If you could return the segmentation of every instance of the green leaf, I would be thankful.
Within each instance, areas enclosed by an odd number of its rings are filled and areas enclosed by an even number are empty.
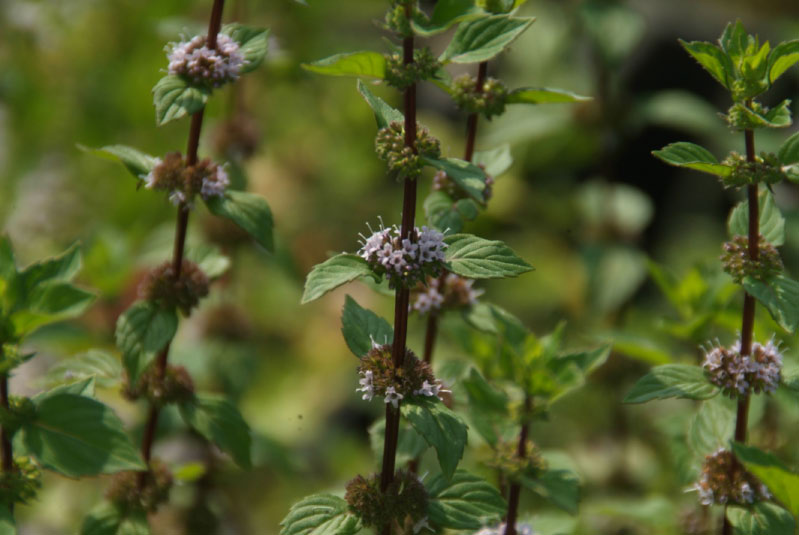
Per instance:
[[[338,54],[307,64],[302,65],[303,69],[320,74],[334,76],[354,76],[358,77],[362,76],[383,79],[385,76],[386,61],[384,55],[376,52],[368,51],[359,51],[350,53]]]
[[[433,191],[425,200],[424,205],[425,215],[430,225],[446,234],[456,233],[461,231],[466,221],[475,219],[479,213],[478,205],[472,199],[461,199],[456,201],[447,194],[441,191]]]
[[[517,276],[533,269],[529,264],[517,256],[512,249],[500,241],[488,240],[469,234],[457,234],[446,237],[444,241],[448,244],[445,254],[449,270],[464,277],[477,279],[500,278]]]
[[[342,285],[364,276],[370,276],[379,282],[366,260],[356,255],[350,254],[339,254],[314,267],[306,278],[304,292],[302,298],[301,305],[319,298],[328,292]]]
[[[758,194],[758,220],[759,232],[771,245],[780,246],[784,244],[785,234],[785,220],[776,204],[772,193],[767,189],[761,188]],[[730,236],[748,236],[749,215],[748,210],[748,201],[743,201],[737,205],[731,213],[728,223],[728,228]]]
[[[687,42],[680,39],[679,42],[692,57],[720,83],[726,88],[730,89],[735,76],[735,70],[731,60],[720,48],[710,43],[697,41],[691,42]]]
[[[158,158],[147,154],[131,147],[120,145],[110,145],[95,149],[90,148],[78,145],[81,150],[102,158],[118,162],[124,165],[127,170],[137,179],[143,180],[158,163]]]
[[[525,487],[560,508],[572,514],[577,514],[580,496],[580,479],[574,472],[564,469],[547,469],[543,473],[534,475],[527,473],[520,475],[520,481]]]
[[[585,377],[606,362],[611,350],[611,346],[606,345],[594,349],[555,356],[547,361],[547,367],[558,384],[551,398],[551,402],[557,400],[585,383]]]
[[[401,413],[430,446],[436,450],[438,460],[444,475],[448,479],[452,477],[462,456],[467,437],[467,427],[462,419],[438,400],[425,397],[415,396],[402,401]]]
[[[223,397],[209,394],[198,394],[193,401],[180,404],[180,412],[183,419],[188,425],[222,450],[230,454],[236,464],[245,469],[251,467],[251,436],[250,429],[235,406],[229,401]]]
[[[156,110],[156,124],[160,126],[169,122],[197,112],[204,108],[210,93],[207,88],[190,86],[186,80],[176,75],[167,75],[159,80],[153,89],[154,103]]]
[[[443,62],[468,63],[476,63],[490,60],[505,49],[534,22],[534,18],[525,18],[511,17],[507,15],[494,15],[466,22],[459,26],[450,44],[439,59]]]
[[[771,83],[777,80],[782,74],[799,61],[799,40],[793,40],[778,44],[771,52],[768,58],[768,76]]]
[[[505,103],[510,104],[516,103],[527,104],[560,103],[585,102],[593,99],[590,97],[582,96],[565,90],[548,88],[520,88],[510,92],[507,97]]]
[[[60,361],[47,372],[46,379],[49,384],[62,384],[66,382],[88,378],[94,378],[99,386],[106,388],[117,386],[121,382],[123,369],[119,359],[103,351],[93,349],[86,352],[64,360]]]
[[[513,165],[513,159],[510,148],[510,145],[506,143],[494,149],[483,151],[477,151],[474,153],[473,162],[478,165],[483,165],[485,168],[485,173],[494,177],[498,177],[507,171]]]
[[[399,122],[404,124],[404,115],[399,111],[388,105],[385,101],[374,95],[362,81],[358,79],[357,86],[358,90],[367,102],[374,112],[377,124],[379,130],[387,126],[392,122]]]
[[[799,516],[799,474],[793,473],[775,456],[752,446],[748,446],[738,442],[733,442],[733,450],[738,460],[744,464],[746,468],[765,484],[776,499],[780,501],[795,517]]]
[[[799,131],[789,137],[782,145],[779,150],[778,155],[779,161],[784,165],[791,165],[799,163]]]
[[[198,244],[188,248],[185,253],[185,257],[198,265],[205,275],[211,279],[215,279],[223,275],[229,268],[231,263],[229,258],[221,253],[217,247],[206,244]]]
[[[790,107],[790,99],[786,99],[776,106],[768,109],[767,113],[757,113],[744,104],[737,104],[732,108],[742,116],[736,122],[735,126],[739,128],[782,128],[790,126],[792,122]]]
[[[506,394],[488,383],[482,375],[473,367],[467,377],[461,381],[469,399],[469,420],[478,433],[493,447],[497,444],[501,435],[501,427],[505,422],[508,415],[508,406],[509,400]]]
[[[719,389],[708,381],[701,367],[690,365],[667,364],[653,368],[647,375],[639,379],[624,399],[624,403],[642,403],[656,399],[678,398],[700,400],[709,399],[718,394]]]
[[[386,320],[369,310],[362,307],[351,297],[347,294],[342,316],[342,332],[349,349],[359,358],[363,358],[372,347],[372,341],[378,344],[390,344],[393,340],[393,328]]]
[[[91,376],[79,380],[59,385],[48,391],[42,392],[30,398],[37,404],[46,398],[62,394],[70,394],[94,398],[95,396],[95,378]]]
[[[93,302],[96,296],[92,293],[81,289],[68,283],[57,282],[53,283],[41,284],[33,288],[26,298],[25,307],[11,315],[11,321],[18,336],[26,336],[44,325],[78,316]]]
[[[206,200],[207,207],[213,214],[230,220],[253,237],[257,243],[269,251],[273,251],[273,217],[267,201],[259,195],[242,191],[228,190],[224,197],[213,196]]]
[[[424,37],[428,37],[444,31],[461,21],[471,18],[479,17],[482,12],[475,4],[473,0],[438,0],[429,19],[413,19],[412,25],[415,32]]]
[[[281,522],[281,535],[353,535],[361,530],[361,522],[355,515],[350,512],[347,502],[341,498],[326,494],[317,494],[305,498],[291,506],[288,514]]]
[[[475,530],[487,525],[494,524],[499,521],[506,511],[507,505],[505,501],[496,489],[484,480],[463,470],[459,470],[449,479],[440,474],[432,478],[428,483],[427,488],[430,499],[428,506],[428,512],[429,520],[434,524],[441,527],[459,530]]]
[[[789,278],[781,274],[771,279],[766,283],[750,277],[746,277],[743,282],[745,290],[767,308],[773,319],[785,330],[794,333],[799,325],[799,282]]]
[[[688,435],[688,443],[699,459],[723,447],[726,448],[734,433],[735,423],[735,414],[728,405],[728,400],[723,397],[718,397],[703,402],[698,412],[693,417]]]
[[[110,408],[92,398],[69,393],[59,393],[40,398],[36,403],[36,416],[34,420],[23,425],[20,430],[22,443],[27,451],[36,457],[42,465],[69,477],[78,477],[103,473],[112,473],[124,470],[146,470],[137,450],[130,441],[122,423]]]
[[[172,339],[177,331],[178,321],[177,313],[172,309],[165,309],[147,301],[138,301],[125,311],[117,321],[115,337],[117,346],[123,352],[123,362],[132,382],[137,381],[140,374],[156,354],[166,346]]]
[[[738,63],[747,50],[750,40],[741,21],[737,20],[734,24],[729,22],[719,40],[722,50],[728,54],[733,62]]]
[[[114,504],[107,502],[103,502],[92,510],[84,520],[81,528],[80,535],[150,535],[146,512],[133,509],[129,511],[124,511]]]
[[[484,194],[485,186],[485,172],[478,166],[470,162],[454,158],[447,158],[439,159],[422,156],[422,160],[427,164],[439,170],[447,173],[448,177],[454,181],[460,189],[477,201],[481,203],[485,202]]]
[[[13,513],[6,504],[0,504],[0,535],[17,535],[16,525]]]
[[[261,28],[255,28],[249,27],[236,23],[226,24],[222,29],[222,32],[230,37],[239,44],[239,51],[243,56],[245,63],[240,69],[240,73],[244,74],[252,71],[259,67],[267,53],[268,47],[268,40],[269,30]]]
[[[652,154],[663,161],[671,165],[688,168],[712,174],[721,177],[726,177],[732,172],[731,168],[718,162],[718,160],[706,149],[698,145],[687,142],[678,142],[670,144],[658,151],[653,151]]]
[[[726,514],[733,528],[733,535],[795,535],[795,521],[789,513],[777,505],[765,502],[760,502],[748,508],[733,506],[727,508]]]

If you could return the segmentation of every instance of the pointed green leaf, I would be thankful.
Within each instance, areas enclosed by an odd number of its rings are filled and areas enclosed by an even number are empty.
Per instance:
[[[693,417],[688,435],[688,444],[699,459],[721,448],[726,448],[734,433],[735,421],[735,414],[728,404],[729,400],[721,396],[702,402],[700,409]]]
[[[86,152],[102,158],[118,162],[124,165],[127,170],[137,179],[143,180],[158,163],[158,158],[147,154],[134,148],[122,145],[110,145],[95,149],[90,148],[79,145],[80,149]]]
[[[727,508],[726,515],[733,528],[733,535],[795,535],[795,521],[787,511],[772,503],[760,502],[748,508],[733,506]]]
[[[153,89],[154,103],[156,110],[156,124],[160,126],[169,122],[200,111],[205,105],[211,92],[207,88],[190,86],[186,80],[176,75],[167,75],[159,80]]]
[[[37,458],[42,465],[69,477],[78,477],[103,473],[112,473],[124,470],[146,470],[137,450],[130,440],[121,421],[109,407],[89,397],[67,393],[60,393],[41,398],[36,404],[36,416],[34,420],[23,425],[20,430],[21,440],[26,450]]]
[[[222,254],[218,247],[207,244],[197,244],[188,248],[185,253],[185,257],[191,261],[196,263],[209,279],[215,279],[223,275],[229,268],[231,263],[230,258]]]
[[[719,40],[722,50],[730,56],[733,62],[737,63],[744,54],[748,46],[750,39],[741,21],[737,20],[734,24],[729,22]]]
[[[483,13],[475,4],[473,0],[438,0],[429,19],[418,18],[412,21],[414,31],[421,36],[428,37],[444,31],[461,21],[478,17]]]
[[[799,515],[799,474],[793,473],[774,455],[736,441],[733,445],[733,450],[738,460],[744,464],[746,468],[765,484],[776,499],[780,501],[795,517]]]
[[[339,254],[314,267],[306,278],[304,292],[302,298],[301,305],[319,298],[328,292],[342,285],[361,277],[369,276],[378,281],[366,260],[356,255],[350,254]]]
[[[758,194],[758,200],[759,210],[758,214],[759,232],[771,245],[780,246],[784,244],[785,234],[785,220],[776,204],[772,193],[767,188],[761,188]],[[749,215],[748,210],[748,201],[744,201],[735,206],[731,213],[728,223],[729,236],[748,236]]]
[[[48,391],[42,392],[30,398],[37,404],[46,398],[62,394],[71,394],[93,398],[95,397],[95,379],[92,375],[79,380],[66,383],[56,386]]]
[[[80,535],[150,535],[146,512],[133,509],[125,512],[118,506],[108,502],[102,502],[88,514],[81,527]]]
[[[320,74],[334,76],[354,76],[358,77],[362,76],[383,79],[385,76],[386,61],[384,55],[376,52],[368,51],[359,51],[350,53],[338,54],[307,64],[302,65],[303,69]]]
[[[791,100],[787,99],[776,106],[768,109],[765,113],[757,113],[744,104],[739,103],[734,105],[731,109],[730,115],[737,111],[737,114],[734,126],[739,129],[772,128],[782,128],[790,126],[792,122],[791,112],[789,107]]]
[[[699,400],[712,398],[719,393],[719,389],[708,381],[701,367],[689,365],[668,364],[656,367],[638,381],[624,399],[624,403],[642,403],[656,399],[678,398]]]
[[[507,395],[502,391],[489,384],[485,379],[476,369],[472,368],[467,378],[461,380],[469,400],[469,420],[473,427],[490,445],[494,446],[498,443],[501,433],[507,422],[509,400]]]
[[[469,234],[456,234],[446,237],[444,241],[448,244],[445,254],[449,270],[464,277],[478,279],[514,277],[534,269],[529,264],[517,256],[512,249],[500,241],[488,240]]]
[[[572,514],[577,514],[580,496],[580,479],[573,471],[562,469],[548,469],[539,474],[523,473],[520,478],[523,485],[530,490],[560,508]]]
[[[720,83],[727,89],[731,89],[731,85],[735,75],[735,70],[729,57],[718,47],[710,43],[697,41],[689,42],[679,40],[680,43],[691,56]]]
[[[268,40],[269,30],[261,28],[255,28],[249,27],[236,23],[232,23],[224,26],[221,33],[226,34],[239,44],[239,51],[243,57],[246,63],[240,68],[240,73],[244,74],[252,71],[259,67],[267,53],[268,47]]]
[[[470,199],[461,199],[456,201],[447,194],[441,191],[433,191],[425,200],[424,205],[425,215],[428,221],[428,224],[446,234],[453,234],[461,231],[466,221],[474,220],[480,212],[477,203]]]
[[[96,297],[94,294],[67,283],[55,283],[41,284],[33,288],[26,298],[25,307],[11,315],[11,319],[15,332],[19,336],[26,336],[42,326],[78,316],[83,313]]]
[[[771,52],[768,59],[768,76],[771,83],[775,81],[791,67],[799,61],[799,40],[791,40],[793,41],[783,42],[777,45]]]
[[[799,163],[799,131],[789,137],[781,146],[778,153],[778,158],[783,165],[791,165]]]
[[[513,159],[509,144],[504,144],[494,149],[483,151],[477,151],[474,153],[473,162],[478,165],[484,165],[486,174],[497,177],[506,172],[513,165]]]
[[[451,478],[462,456],[467,438],[467,426],[461,418],[443,404],[440,400],[419,396],[415,396],[402,401],[401,413],[430,446],[436,450],[438,460],[445,478]]]
[[[281,535],[353,535],[362,529],[361,522],[355,515],[350,512],[347,502],[341,498],[326,494],[317,494],[302,499],[291,507],[288,514],[281,522]]]
[[[427,164],[432,166],[438,170],[446,172],[449,178],[456,183],[459,188],[481,204],[485,202],[484,192],[485,188],[485,171],[473,163],[455,158],[433,158],[422,156],[422,160]]]
[[[123,354],[123,361],[131,381],[136,382],[140,374],[152,360],[156,353],[163,349],[172,339],[177,331],[178,319],[175,310],[162,308],[148,301],[137,301],[119,317],[116,327],[116,344]]]
[[[106,388],[117,386],[121,382],[123,369],[119,359],[103,351],[97,350],[91,350],[59,362],[48,371],[46,378],[49,384],[53,385],[93,377],[99,386]]]
[[[718,160],[706,149],[698,145],[687,142],[678,142],[670,144],[658,151],[653,151],[652,154],[667,163],[675,166],[688,168],[712,174],[721,177],[727,176],[732,172],[731,168],[718,162]]]
[[[353,298],[347,294],[342,316],[342,333],[349,348],[358,358],[363,358],[372,347],[373,342],[381,345],[391,343],[393,339],[393,328],[387,321],[373,312],[360,306]]]
[[[430,497],[428,508],[429,519],[434,525],[446,528],[460,530],[476,530],[484,526],[497,523],[506,512],[507,505],[505,501],[496,489],[484,480],[463,470],[458,470],[449,480],[440,474],[432,478],[426,486]]]
[[[392,122],[399,122],[404,124],[404,116],[402,113],[388,105],[385,101],[374,95],[362,81],[358,79],[357,86],[358,90],[374,112],[379,130],[387,126]]]
[[[273,219],[270,207],[265,199],[259,195],[242,191],[228,190],[223,197],[213,196],[206,200],[207,207],[213,214],[230,220],[253,237],[257,243],[269,251],[273,251]]]
[[[531,25],[535,19],[527,18],[511,17],[507,15],[494,15],[462,23],[458,28],[449,45],[440,58],[441,62],[474,63],[488,61],[503,51]]]
[[[565,90],[545,88],[520,88],[510,92],[506,99],[507,104],[519,103],[524,104],[563,103],[591,101],[591,97],[582,96]]]
[[[16,525],[13,513],[6,504],[0,504],[0,535],[17,535]]]
[[[794,333],[799,325],[799,282],[782,275],[778,275],[766,283],[750,277],[746,277],[743,282],[745,290],[767,308],[773,319],[785,330]]]
[[[229,401],[223,397],[209,394],[198,394],[193,401],[180,404],[180,412],[184,421],[188,425],[222,450],[231,455],[236,464],[246,469],[251,467],[251,436],[250,429],[235,406]]]

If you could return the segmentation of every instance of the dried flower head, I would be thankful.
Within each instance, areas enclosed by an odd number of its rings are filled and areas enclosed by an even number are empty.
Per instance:
[[[185,367],[168,365],[161,375],[157,366],[150,365],[141,375],[135,385],[126,385],[124,392],[125,396],[132,400],[144,397],[154,406],[161,407],[165,405],[190,401],[194,396],[194,383]]]
[[[384,493],[380,491],[380,474],[374,474],[366,478],[359,475],[347,484],[345,498],[352,511],[359,515],[365,527],[387,525],[402,527],[408,525],[412,526],[412,531],[417,534],[425,524],[428,499],[427,490],[415,474],[407,471],[399,470]]]
[[[721,388],[723,392],[730,397],[747,396],[752,393],[771,393],[776,390],[781,380],[782,356],[777,346],[770,340],[765,346],[755,342],[752,346],[750,355],[742,355],[740,349],[740,340],[730,348],[725,348],[718,345],[712,347],[706,351],[703,366],[707,373],[710,381]]]
[[[396,408],[401,400],[410,395],[437,397],[443,392],[449,392],[435,377],[429,365],[416,357],[412,350],[406,349],[402,367],[397,369],[394,364],[392,357],[392,347],[389,343],[385,345],[375,345],[362,359],[358,370],[361,377],[359,381],[360,386],[355,392],[363,392],[362,399],[371,400],[374,396],[383,397],[386,404],[390,403]]]
[[[106,498],[124,511],[139,510],[137,511],[154,512],[159,505],[168,501],[169,493],[173,483],[173,478],[169,468],[161,461],[155,458],[150,460],[148,472],[130,471],[124,471],[114,474],[111,484],[106,493]],[[143,486],[139,481],[143,478]]]
[[[206,158],[189,167],[180,152],[173,152],[167,154],[163,159],[159,159],[157,163],[144,179],[144,185],[148,189],[168,191],[170,201],[176,206],[182,203],[191,204],[196,194],[200,194],[206,201],[215,196],[223,196],[229,184],[229,179],[224,167],[217,164]]]
[[[11,471],[0,473],[0,503],[7,504],[20,503],[25,504],[35,497],[38,491],[41,487],[41,472],[39,467],[31,457],[19,456],[14,458]]]
[[[736,460],[733,453],[724,449],[720,449],[705,458],[700,478],[690,490],[696,490],[699,494],[700,504],[709,505],[717,504],[722,505],[729,504],[746,505],[770,499],[771,495],[767,488],[752,474],[744,470],[743,466]]]
[[[397,226],[385,228],[381,225],[380,230],[372,233],[368,238],[362,235],[361,248],[357,253],[368,262],[375,273],[382,276],[384,275],[392,288],[403,286],[409,288],[424,280],[426,276],[438,276],[444,267],[446,244],[442,233],[424,226],[414,228],[409,238],[402,239],[399,228]]]
[[[187,317],[193,309],[198,306],[200,300],[209,294],[209,279],[197,264],[184,258],[179,278],[176,278],[172,263],[168,261],[153,269],[147,276],[139,287],[139,293],[142,298],[168,308],[175,307],[180,309]]]
[[[485,291],[473,289],[474,280],[465,278],[453,273],[448,273],[441,277],[427,277],[426,285],[418,284],[411,293],[411,309],[416,311],[420,314],[435,313],[443,309],[456,309],[469,307],[476,303],[478,297]]]
[[[467,74],[456,77],[453,83],[453,99],[458,107],[468,113],[481,113],[488,119],[504,113],[508,93],[507,89],[498,79],[488,78],[483,82],[481,89],[477,87],[477,79]]]
[[[405,145],[405,134],[404,125],[397,121],[393,121],[387,126],[378,131],[375,143],[376,151],[379,158],[386,161],[388,165],[389,172],[398,179],[415,179],[421,172],[424,166],[421,156],[425,156],[437,159],[441,154],[439,141],[430,135],[427,129],[418,125],[415,146],[416,151]]]
[[[217,37],[216,47],[212,49],[207,46],[207,36],[198,35],[189,40],[171,44],[167,47],[169,64],[168,69],[169,74],[182,76],[194,85],[217,88],[229,82],[235,81],[239,76],[241,69],[246,62],[237,42],[225,34],[219,33]]]
[[[752,260],[749,255],[748,248],[749,241],[747,236],[737,235],[731,240],[723,244],[723,253],[721,257],[724,271],[732,276],[736,283],[741,283],[745,277],[749,276],[762,281],[766,281],[781,273],[783,269],[783,265],[779,253],[776,248],[772,245],[761,235],[758,240],[758,260]]]

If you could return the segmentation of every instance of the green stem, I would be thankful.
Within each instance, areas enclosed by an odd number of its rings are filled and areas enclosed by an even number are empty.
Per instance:
[[[521,486],[518,481],[512,481],[510,485],[508,504],[508,509],[505,522],[506,524],[504,535],[516,535],[516,525],[518,517],[518,509],[520,500]],[[526,449],[529,431],[529,424],[528,419],[531,412],[531,397],[526,393],[524,403],[524,420],[521,427],[516,455],[520,460],[526,457]]]

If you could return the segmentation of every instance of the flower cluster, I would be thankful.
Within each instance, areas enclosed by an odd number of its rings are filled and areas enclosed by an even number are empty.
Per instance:
[[[701,504],[706,505],[720,504],[718,505],[730,504],[747,505],[755,502],[768,500],[771,496],[767,488],[752,474],[746,471],[736,459],[733,453],[724,449],[720,449],[705,458],[700,479],[690,489],[698,491]]]
[[[426,514],[428,501],[427,491],[414,472],[399,470],[384,493],[380,489],[380,474],[374,474],[367,478],[359,475],[349,482],[346,488],[345,498],[351,509],[359,516],[366,527],[387,525],[396,526],[399,533],[419,533],[424,527],[428,527]]]
[[[357,253],[369,263],[373,271],[379,275],[384,275],[393,289],[399,286],[411,287],[424,280],[426,276],[438,276],[444,266],[446,244],[442,233],[424,226],[414,228],[409,238],[402,239],[400,229],[396,227],[383,228],[381,223],[381,229],[374,232],[367,238],[362,235],[361,248]]]
[[[441,64],[428,47],[414,49],[414,61],[408,64],[404,64],[402,55],[398,53],[391,54],[386,56],[385,80],[388,85],[399,90],[403,90],[417,82],[434,78],[437,72],[441,68]]]
[[[180,276],[176,279],[172,263],[168,261],[153,269],[147,276],[139,287],[139,293],[141,297],[167,308],[175,307],[180,309],[187,317],[198,304],[200,300],[209,294],[209,279],[197,264],[188,260],[184,259],[181,267]]]
[[[392,347],[390,343],[385,345],[375,345],[362,359],[358,370],[361,377],[359,381],[360,386],[355,392],[363,392],[362,399],[371,401],[374,396],[384,397],[385,404],[390,403],[396,408],[401,400],[410,395],[434,397],[440,398],[441,392],[449,392],[435,377],[429,365],[417,358],[411,350],[407,349],[401,368],[396,368],[392,358]]]
[[[703,367],[706,371],[711,382],[720,387],[725,394],[731,397],[748,395],[753,392],[758,393],[764,392],[771,393],[776,390],[781,380],[782,356],[773,341],[769,341],[765,346],[756,342],[752,344],[751,355],[742,355],[739,341],[730,348],[715,346],[706,351]]]
[[[437,158],[441,156],[440,143],[436,138],[431,136],[426,128],[417,125],[417,133],[415,143],[415,151],[410,147],[405,146],[405,128],[399,121],[394,121],[378,131],[375,142],[376,152],[379,158],[387,162],[389,171],[399,179],[415,179],[421,172],[424,166],[421,156],[426,156],[432,158]]]
[[[159,505],[168,501],[169,493],[173,483],[173,477],[167,466],[161,461],[157,459],[151,459],[148,472],[124,471],[114,474],[111,485],[105,494],[108,500],[118,506],[123,511],[137,511],[154,512]]]
[[[496,526],[485,527],[476,532],[474,535],[505,535],[506,531],[506,523],[504,522]],[[535,535],[535,531],[533,530],[532,526],[526,523],[516,523],[516,533],[519,535]]]
[[[195,195],[199,194],[206,200],[216,196],[224,196],[225,191],[229,184],[229,178],[224,168],[207,158],[191,166],[187,165],[185,160],[179,151],[166,154],[163,159],[159,159],[157,163],[144,179],[144,184],[147,189],[170,191],[169,199],[176,206],[182,203],[191,204]]]
[[[441,191],[447,194],[454,199],[462,199],[470,196],[453,181],[445,171],[440,171],[434,174],[432,188],[435,191]],[[485,176],[485,188],[483,191],[483,196],[486,202],[492,197],[493,191],[493,186],[495,181],[494,177],[486,173]],[[485,167],[482,163],[477,165],[485,171]]]
[[[385,29],[396,34],[400,37],[408,37],[414,34],[409,18],[407,17],[405,5],[400,2],[392,2],[392,5],[387,12],[385,16],[384,25]],[[412,17],[418,15],[424,15],[413,2],[411,7],[412,11]]]
[[[35,497],[38,491],[41,487],[41,472],[38,466],[30,457],[19,456],[14,458],[13,462],[13,466],[11,470],[0,474],[0,503],[7,504],[20,503],[25,504]]]
[[[487,464],[507,476],[509,480],[514,481],[524,474],[529,476],[538,477],[542,471],[546,469],[547,465],[545,460],[541,456],[539,448],[531,440],[527,440],[525,447],[525,453],[524,457],[518,457],[518,444],[512,441],[501,441],[494,451],[494,456]]]
[[[740,284],[745,277],[749,276],[762,281],[766,281],[782,272],[783,266],[779,253],[773,245],[766,241],[761,234],[758,240],[758,258],[754,260],[750,258],[748,250],[748,236],[737,235],[731,240],[723,244],[723,253],[720,258],[725,272],[731,275],[735,282]]]
[[[786,176],[776,154],[762,152],[760,156],[756,156],[754,162],[749,162],[746,157],[736,152],[731,152],[728,156],[722,163],[732,168],[730,174],[720,179],[722,183],[725,187],[738,187],[760,183],[773,184],[782,181]]]
[[[727,115],[724,116],[729,126],[734,129],[740,131],[748,129],[755,129],[763,127],[767,124],[763,118],[766,117],[770,110],[769,108],[756,100],[752,100],[749,105],[739,102],[737,102],[730,107]]]
[[[182,76],[188,80],[191,84],[216,88],[220,87],[226,83],[235,81],[239,76],[241,69],[246,63],[237,42],[225,34],[218,33],[216,46],[213,50],[207,46],[207,37],[199,35],[189,40],[171,44],[168,48],[168,70],[169,74]]]
[[[478,89],[477,84],[477,79],[467,74],[463,74],[454,79],[452,88],[454,101],[459,108],[469,113],[482,113],[488,118],[504,113],[508,93],[507,89],[499,80],[492,78],[487,78],[483,83],[482,87]]]
[[[474,280],[465,278],[453,273],[448,273],[441,277],[427,277],[426,285],[420,283],[413,289],[412,296],[411,308],[421,314],[434,313],[446,308],[456,309],[470,306],[476,303],[483,290],[477,290],[473,289]]]
[[[141,375],[135,385],[128,384],[125,388],[124,393],[129,399],[134,400],[144,397],[154,406],[161,407],[167,404],[179,403],[191,400],[194,395],[194,386],[191,377],[186,369],[182,366],[176,366],[168,365],[161,375],[157,366],[150,365]]]

